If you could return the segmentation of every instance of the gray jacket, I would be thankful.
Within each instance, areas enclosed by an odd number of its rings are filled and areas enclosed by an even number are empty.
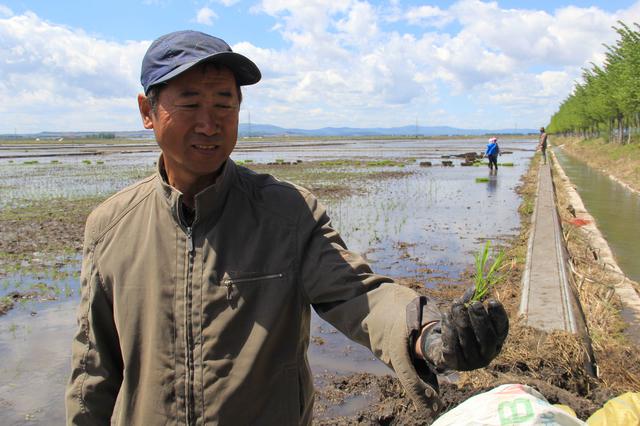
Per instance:
[[[182,194],[166,183],[159,172],[111,197],[92,212],[86,224],[82,271],[82,294],[78,314],[79,329],[72,344],[72,373],[66,395],[68,424],[109,424],[112,415],[117,425],[202,424],[245,424],[290,425],[311,423],[314,388],[307,358],[311,306],[326,320],[351,339],[371,349],[376,356],[396,371],[409,395],[428,416],[432,411],[433,396],[415,369],[410,355],[406,308],[416,297],[416,293],[372,272],[360,255],[347,250],[319,201],[305,189],[239,167],[229,160],[216,184],[196,195],[195,221],[189,228],[181,217]]]

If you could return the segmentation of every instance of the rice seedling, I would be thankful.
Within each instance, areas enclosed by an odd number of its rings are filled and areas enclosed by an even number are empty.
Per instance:
[[[39,160],[26,160],[28,161],[24,161],[23,164],[28,165],[32,165],[40,163],[37,161]]]
[[[502,250],[498,253],[487,272],[487,266],[489,261],[490,241],[487,241],[482,251],[475,254],[475,265],[474,284],[475,290],[470,302],[477,301],[481,301],[486,295],[489,290],[489,288],[499,281],[500,277],[498,271],[504,259],[504,251]]]
[[[91,164],[91,161],[87,159],[83,160],[82,159],[82,163],[87,164],[87,165]]]
[[[480,183],[489,182],[489,178],[483,177],[479,177],[475,179],[476,184],[477,183]]]

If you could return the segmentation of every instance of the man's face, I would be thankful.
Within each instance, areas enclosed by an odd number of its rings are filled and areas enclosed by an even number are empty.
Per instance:
[[[139,98],[140,108],[145,128],[154,130],[156,139],[163,153],[164,165],[170,183],[189,186],[213,177],[234,149],[237,139],[239,111],[239,99],[234,75],[227,67],[218,68],[210,64],[203,64],[192,69],[171,80],[160,92],[155,110],[151,110],[145,97]]]

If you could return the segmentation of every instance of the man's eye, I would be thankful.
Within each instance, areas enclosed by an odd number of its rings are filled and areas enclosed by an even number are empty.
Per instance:
[[[193,109],[198,107],[198,104],[184,104],[182,105],[177,105],[181,108],[189,109]]]

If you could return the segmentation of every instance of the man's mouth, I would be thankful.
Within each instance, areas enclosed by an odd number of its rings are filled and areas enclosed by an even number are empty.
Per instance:
[[[219,147],[216,145],[201,145],[195,144],[197,145],[192,145],[197,149],[199,149],[212,151],[217,149]]]

